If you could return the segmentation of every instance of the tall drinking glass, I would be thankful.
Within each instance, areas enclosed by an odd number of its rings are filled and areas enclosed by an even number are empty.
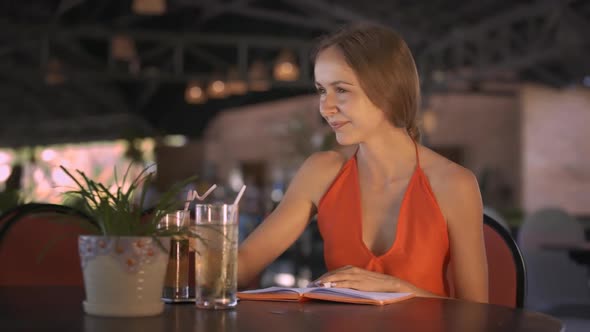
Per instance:
[[[171,247],[169,255],[169,261],[163,291],[162,299],[167,302],[179,302],[188,301],[194,297],[194,287],[191,285],[189,277],[190,271],[190,257],[189,238],[185,236],[173,236],[171,243]],[[175,231],[189,226],[189,211],[178,210],[174,212],[166,214],[159,223],[159,228]]]
[[[196,235],[195,243],[196,247],[195,263],[196,285],[196,304],[197,308],[214,309],[226,309],[235,307],[237,303],[237,262],[238,232],[238,207],[230,204],[196,204],[195,209],[195,222],[191,232]]]

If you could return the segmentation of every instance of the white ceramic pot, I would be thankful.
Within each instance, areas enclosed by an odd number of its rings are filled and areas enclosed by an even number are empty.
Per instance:
[[[170,238],[158,238],[164,249],[151,237],[121,237],[99,236],[79,236],[79,250],[84,280],[86,299],[83,304],[86,313],[95,315],[127,317],[138,316],[148,316],[160,314],[164,308],[164,304],[161,299],[165,275],[169,256]]]

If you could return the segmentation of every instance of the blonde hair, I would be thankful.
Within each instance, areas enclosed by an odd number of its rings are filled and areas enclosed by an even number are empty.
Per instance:
[[[335,47],[340,50],[348,64],[354,71],[358,78],[362,88],[372,103],[385,112],[390,122],[398,128],[405,128],[412,139],[420,141],[420,132],[417,125],[417,115],[420,105],[420,83],[415,63],[412,54],[404,40],[392,29],[380,25],[363,23],[345,27],[336,32],[321,39],[312,54],[314,62],[321,51],[331,47]]]

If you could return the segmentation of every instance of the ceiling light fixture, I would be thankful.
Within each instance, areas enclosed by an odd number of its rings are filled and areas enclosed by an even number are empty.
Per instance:
[[[191,81],[186,84],[188,85],[187,86],[185,92],[185,101],[189,104],[201,104],[206,102],[207,100],[207,96],[197,81]]]
[[[133,0],[132,7],[133,12],[140,15],[163,15],[166,11],[166,0]]]
[[[211,81],[207,89],[207,93],[210,98],[215,99],[219,99],[224,98],[227,96],[227,92],[226,85],[222,80],[218,79]]]
[[[264,62],[258,60],[253,62],[249,70],[248,74],[249,86],[251,91],[255,91],[260,92],[268,91],[270,88],[270,82],[269,77],[268,70]]]
[[[45,77],[45,81],[47,85],[58,85],[64,83],[66,79],[64,72],[63,74],[62,64],[58,59],[52,58],[47,63]]]
[[[297,63],[296,58],[292,51],[286,49],[281,51],[275,63],[273,73],[274,71],[274,79],[282,81],[294,81],[298,79],[300,71]]]
[[[233,67],[229,69],[228,74],[228,79],[226,84],[228,92],[228,94],[235,95],[242,95],[246,94],[248,90],[248,86],[246,82],[240,76],[237,68]]]
[[[133,61],[137,57],[134,40],[129,37],[124,35],[116,35],[111,38],[111,55],[113,59],[125,61]]]

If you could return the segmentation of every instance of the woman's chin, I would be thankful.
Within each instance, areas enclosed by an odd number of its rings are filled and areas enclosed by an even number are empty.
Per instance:
[[[345,146],[353,145],[358,144],[358,141],[349,136],[341,134],[336,134],[336,140],[340,145]]]

